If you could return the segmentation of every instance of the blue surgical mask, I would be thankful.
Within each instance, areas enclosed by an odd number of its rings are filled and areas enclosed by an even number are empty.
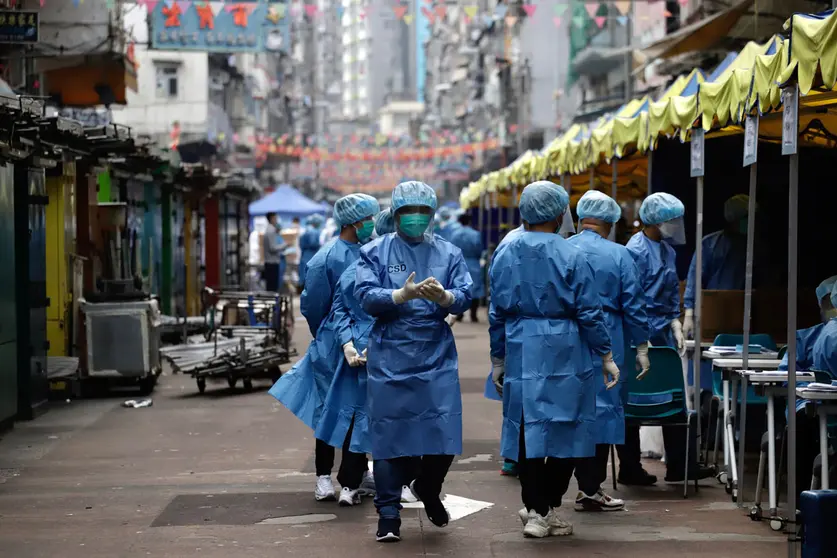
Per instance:
[[[400,215],[399,220],[399,229],[407,238],[418,238],[422,236],[427,229],[430,222],[430,216],[425,214],[416,213]]]
[[[356,229],[357,236],[359,241],[363,243],[367,242],[371,237],[374,230],[374,220],[367,220],[362,222],[360,227]]]

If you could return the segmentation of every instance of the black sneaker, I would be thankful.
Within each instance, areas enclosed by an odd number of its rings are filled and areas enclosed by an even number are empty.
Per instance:
[[[400,535],[400,528],[401,522],[400,518],[387,519],[385,518],[379,518],[376,536],[376,542],[398,542],[401,540]]]
[[[716,471],[714,467],[701,466],[701,467],[694,468],[690,468],[689,475],[689,481],[701,480],[715,476]],[[683,468],[677,468],[675,472],[667,472],[665,478],[665,482],[670,483],[681,483],[684,481]]]
[[[645,470],[641,468],[632,472],[625,472],[620,470],[618,477],[618,483],[628,486],[649,486],[654,485],[657,481],[657,477],[645,471]]]
[[[410,485],[410,489],[413,493],[423,504],[427,515],[430,521],[437,527],[445,527],[449,521],[449,516],[447,511],[441,501],[438,494],[434,495],[427,494],[422,491],[420,485],[414,480]]]

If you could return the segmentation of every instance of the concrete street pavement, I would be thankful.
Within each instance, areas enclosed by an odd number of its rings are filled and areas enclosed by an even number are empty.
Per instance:
[[[699,495],[683,500],[680,485],[615,492],[628,501],[627,512],[605,514],[580,514],[572,511],[575,485],[565,497],[564,513],[576,526],[572,537],[532,541],[523,539],[517,513],[520,506],[518,481],[499,476],[500,403],[484,400],[482,392],[488,368],[486,324],[477,325],[457,324],[455,328],[460,356],[464,414],[464,454],[456,459],[444,487],[445,493],[494,504],[489,508],[457,520],[443,530],[431,526],[421,510],[403,510],[402,543],[384,546],[374,541],[376,517],[371,499],[351,510],[313,501],[313,434],[266,393],[266,383],[251,393],[210,385],[202,397],[191,379],[169,375],[162,377],[151,408],[125,409],[118,404],[134,395],[59,404],[34,422],[19,424],[0,441],[0,556],[11,558],[104,558],[152,556],[209,558],[299,556],[310,558],[348,556],[529,556],[710,557],[725,556],[770,558],[787,555],[784,538],[771,532],[766,523],[752,523],[713,479],[703,482]],[[297,345],[302,353],[307,345],[305,327],[296,327]],[[657,462],[645,466],[662,477],[665,471]]]

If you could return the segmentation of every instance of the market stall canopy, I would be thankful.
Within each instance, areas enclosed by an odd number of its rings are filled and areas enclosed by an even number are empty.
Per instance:
[[[290,185],[280,185],[275,191],[249,205],[249,212],[251,216],[260,216],[269,213],[275,213],[281,218],[305,217],[314,214],[323,214],[327,210],[319,203],[315,202],[302,194]]]

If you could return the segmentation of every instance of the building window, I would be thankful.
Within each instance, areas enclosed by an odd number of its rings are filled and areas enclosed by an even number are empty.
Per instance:
[[[155,63],[156,79],[156,94],[157,98],[168,99],[176,99],[178,96],[178,81],[179,67],[177,64],[163,63]]]

